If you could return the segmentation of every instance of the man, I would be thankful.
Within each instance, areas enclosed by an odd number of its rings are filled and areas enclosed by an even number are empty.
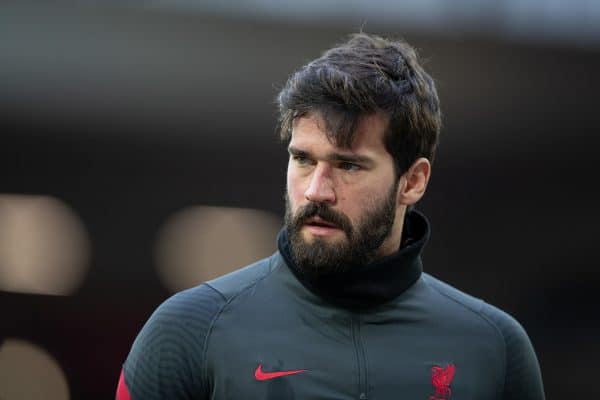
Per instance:
[[[278,252],[247,267],[173,296],[158,308],[141,331],[123,367],[117,395],[118,400],[179,399],[421,399],[425,400],[470,399],[544,399],[538,361],[525,331],[514,319],[492,306],[467,295],[422,272],[420,254],[430,234],[426,218],[413,208],[427,187],[441,123],[438,98],[433,81],[418,63],[413,49],[405,43],[359,33],[294,73],[278,96],[282,137],[289,147],[285,226],[278,236]]]

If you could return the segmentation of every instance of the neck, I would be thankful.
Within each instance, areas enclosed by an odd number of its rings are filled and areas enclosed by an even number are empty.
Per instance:
[[[420,254],[429,237],[429,225],[425,217],[415,210],[406,215],[405,221],[402,225],[402,244],[389,254],[382,257],[369,264],[355,267],[348,271],[318,276],[310,275],[303,272],[294,262],[286,232],[282,230],[278,238],[278,244],[279,250],[288,267],[300,282],[309,290],[330,303],[348,308],[367,308],[383,304],[398,296],[415,283],[422,273]]]

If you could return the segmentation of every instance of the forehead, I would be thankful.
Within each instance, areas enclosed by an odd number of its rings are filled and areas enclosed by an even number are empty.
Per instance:
[[[335,144],[327,134],[326,123],[320,115],[315,113],[310,113],[295,120],[293,125],[290,146],[298,148],[310,147],[314,149],[305,149],[314,151],[327,149],[329,151],[334,150],[342,152],[364,153],[367,152],[376,155],[383,153],[387,153],[384,142],[384,135],[388,123],[387,118],[380,114],[370,114],[362,116],[358,121],[355,131],[353,141],[349,148],[341,147]]]

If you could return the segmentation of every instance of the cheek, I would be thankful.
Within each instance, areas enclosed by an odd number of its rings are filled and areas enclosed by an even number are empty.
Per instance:
[[[345,199],[340,201],[340,211],[344,213],[353,223],[355,223],[360,220],[361,216],[362,210],[364,210],[366,206],[362,200],[354,198],[353,200],[349,200]],[[352,199],[352,197],[349,198]]]
[[[389,186],[373,184],[374,182],[368,181],[363,184],[344,188],[347,190],[339,190],[339,206],[341,211],[342,211],[355,223],[361,220],[365,213],[380,205],[384,198],[384,196],[389,190]]]
[[[287,193],[292,206],[300,201],[304,198],[304,193],[305,191],[303,187],[303,181],[295,174],[288,168],[287,177]]]

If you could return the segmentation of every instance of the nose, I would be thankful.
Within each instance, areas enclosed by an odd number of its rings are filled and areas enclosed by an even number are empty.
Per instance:
[[[317,165],[312,174],[307,188],[304,194],[307,200],[315,202],[321,202],[334,203],[336,198],[332,180],[328,167],[323,165]]]

